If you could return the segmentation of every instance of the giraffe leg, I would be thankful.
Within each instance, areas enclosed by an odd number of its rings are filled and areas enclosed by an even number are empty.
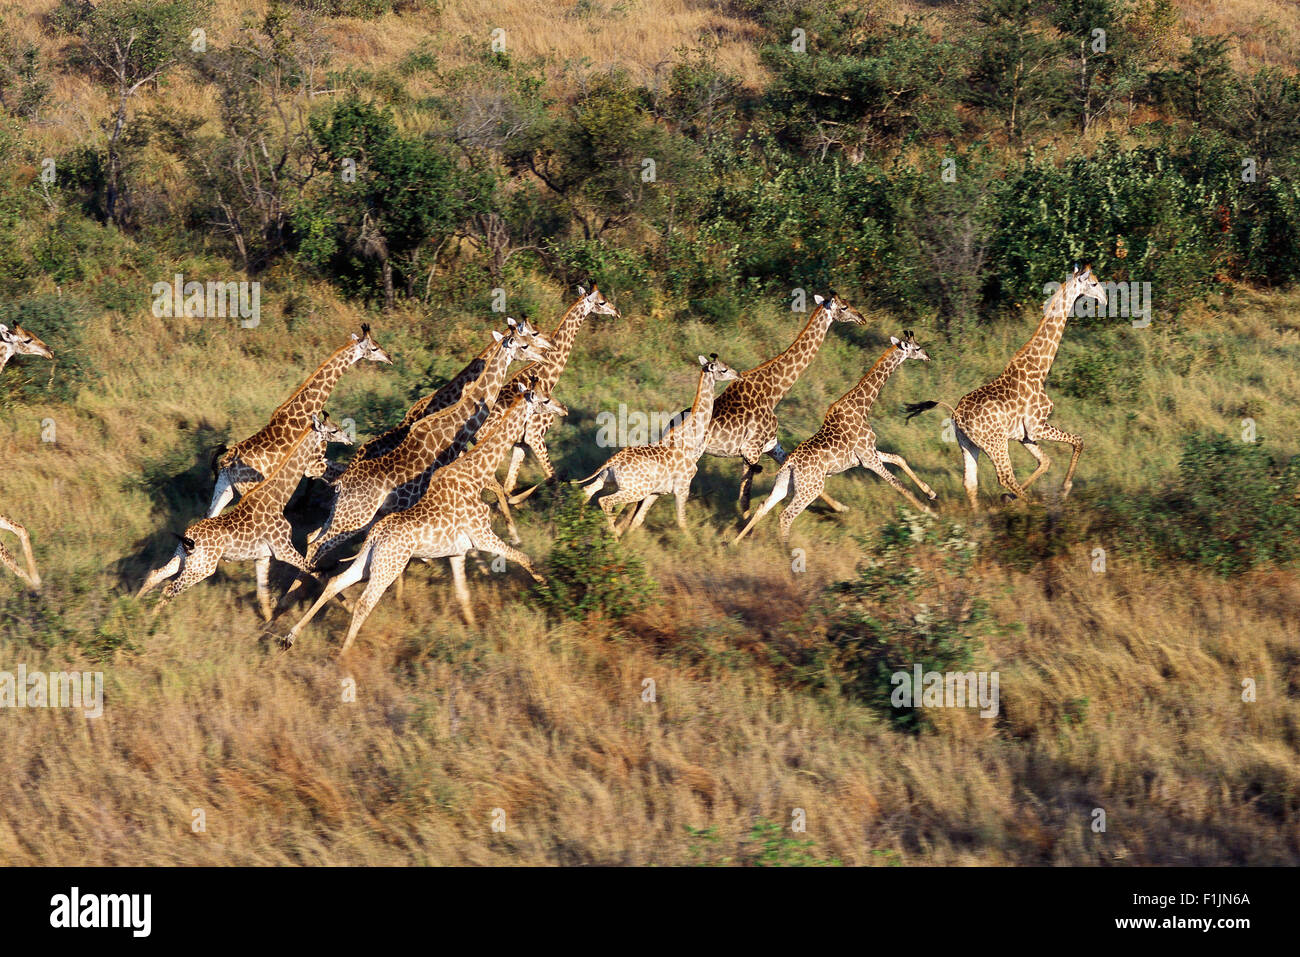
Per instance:
[[[1047,471],[1051,464],[1051,459],[1041,450],[1036,442],[1028,439],[1024,439],[1020,441],[1024,447],[1035,459],[1037,463],[1037,468],[1023,484],[1023,488],[1027,489],[1043,474]]]
[[[926,496],[932,500],[936,498],[936,492],[916,475],[902,456],[894,454],[877,451],[878,458],[886,463],[892,464],[901,469],[918,487]]]
[[[135,596],[137,600],[141,599],[161,582],[175,574],[180,570],[185,556],[182,548],[177,546],[172,558],[163,566],[150,573]]]
[[[676,521],[683,534],[689,539],[693,539],[693,536],[685,518],[685,506],[690,494],[689,485],[686,487],[675,491]]]
[[[512,448],[505,481],[501,485],[507,497],[512,493],[515,487],[521,465],[527,453],[526,447],[520,444],[516,444]]]
[[[1013,498],[1022,499],[1026,497],[1024,490],[1015,477],[1010,459],[1008,446],[1005,442],[999,447],[995,447],[997,451],[987,450],[990,458],[994,465],[997,476],[999,482]]]
[[[623,535],[641,526],[650,509],[659,496],[656,494],[650,494],[631,510],[631,515],[623,530]]]
[[[825,475],[819,468],[805,470],[803,475],[799,476],[795,484],[794,494],[790,503],[783,511],[780,518],[781,535],[783,543],[788,543],[791,526],[795,518],[814,500],[820,495],[824,487]]]
[[[36,567],[28,533],[22,525],[0,515],[0,530],[10,531],[18,537],[24,556],[27,567],[26,571],[20,569],[15,558],[4,547],[0,545],[0,561],[33,590],[39,591],[42,585],[41,579]]]
[[[736,544],[746,537],[762,518],[786,496],[790,490],[794,479],[793,469],[784,466],[778,473],[773,487],[767,499],[739,534],[732,540],[731,544]]]
[[[264,621],[268,622],[272,619],[273,611],[269,590],[269,572],[271,559],[269,554],[255,560],[255,566],[256,586],[258,605]]]
[[[367,576],[374,552],[373,545],[365,554],[358,557],[349,568],[329,581],[316,601],[302,618],[280,640],[281,646],[285,648],[292,647],[301,631],[334,596]]]
[[[365,590],[357,601],[346,637],[340,650],[340,657],[348,651],[365,621],[387,588],[395,580],[401,583],[406,563],[395,563],[385,567],[382,572],[376,571],[368,580]]]
[[[927,514],[932,514],[932,509],[922,503],[890,472],[886,469],[879,453],[873,450],[873,454],[860,457],[860,462],[864,467],[878,475],[905,498],[916,509]]]
[[[453,579],[454,588],[466,622],[471,628],[478,628],[471,604],[465,574],[465,554],[454,555],[449,558]]]
[[[536,572],[529,557],[520,550],[509,545],[496,536],[490,527],[476,527],[469,533],[474,548],[500,556],[523,567],[533,580],[541,585],[546,580]],[[463,571],[463,555],[461,561]]]
[[[498,480],[493,476],[489,476],[484,488],[493,492],[496,497],[498,510],[502,513],[507,523],[508,533],[513,543],[518,544],[520,539],[509,505],[508,496]]]
[[[599,504],[607,519],[611,530],[617,539],[619,532],[615,525],[614,515],[619,508],[630,503],[640,501],[643,496],[642,492],[620,489],[616,492],[605,496],[600,499]]]
[[[758,464],[757,459],[752,461],[742,456],[744,467],[739,492],[737,507],[742,519],[748,518],[750,509],[750,497],[754,476],[762,472],[762,467]]]
[[[1043,424],[1036,429],[1037,437],[1043,440],[1061,442],[1071,445],[1073,450],[1071,459],[1062,488],[1062,499],[1067,498],[1072,488],[1072,478],[1083,447],[1083,441],[1081,436],[1060,429],[1048,424]]]
[[[268,620],[272,620],[281,613],[281,606],[296,590],[307,577],[311,577],[323,585],[326,580],[322,573],[312,570],[305,558],[298,552],[292,541],[291,529],[286,520],[273,533],[268,543],[274,558],[297,569],[299,573]],[[352,606],[345,597],[340,594],[336,598],[348,611],[352,612]]]
[[[972,511],[978,511],[978,460],[981,449],[958,428],[957,437],[962,452],[964,465],[963,482],[964,488]]]
[[[545,442],[543,432],[530,442],[530,447],[542,468],[547,482],[555,478],[555,470],[549,458],[549,452]]]
[[[850,510],[850,507],[833,498],[824,488],[819,498],[836,513],[842,513]],[[778,440],[772,449],[767,452],[772,456],[779,465],[783,465],[788,455]]]

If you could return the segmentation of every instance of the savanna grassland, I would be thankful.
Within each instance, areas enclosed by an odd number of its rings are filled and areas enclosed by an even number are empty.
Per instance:
[[[997,31],[963,5],[885,4],[851,15],[837,5],[670,2],[606,4],[333,2],[168,4],[161,73],[131,93],[115,140],[119,88],[86,58],[99,36],[92,6],[45,2],[5,7],[0,94],[0,322],[22,321],[57,358],[17,357],[0,375],[0,509],[30,530],[44,588],[0,576],[0,669],[103,671],[104,716],[59,709],[0,710],[0,861],[10,864],[1295,864],[1300,858],[1300,392],[1300,299],[1296,279],[1297,50],[1260,28],[1262,15],[1297,35],[1288,5],[1131,4],[1117,7],[1113,37],[1142,37],[1142,54],[1097,79],[1110,104],[1084,123],[1063,80],[1031,90],[1014,122],[996,75]],[[501,323],[491,297],[550,330],[589,276],[622,312],[587,321],[555,394],[570,410],[548,439],[561,478],[586,476],[610,453],[595,444],[600,412],[678,410],[691,401],[703,353],[745,370],[786,348],[808,316],[791,310],[791,288],[835,289],[869,320],[836,327],[779,411],[781,443],[792,449],[905,328],[932,358],[905,364],[884,387],[872,419],[881,449],[899,453],[938,494],[935,517],[917,517],[885,483],[857,469],[827,482],[849,513],[810,507],[783,548],[774,514],[734,548],[739,460],[702,459],[682,538],[666,499],[625,543],[608,540],[598,513],[545,486],[516,511],[525,552],[568,593],[539,593],[520,569],[469,573],[479,628],[463,625],[444,561],[408,568],[403,604],[386,594],[344,663],[336,656],[348,615],[329,607],[284,654],[263,634],[250,564],[225,564],[156,617],[132,594],[209,502],[212,448],[249,436],[314,367],[366,321],[394,365],[361,364],[344,375],[326,407],[368,439],[462,367]],[[1068,448],[1044,446],[1055,463],[1028,500],[974,516],[964,506],[959,455],[937,411],[905,423],[903,403],[957,398],[993,377],[1036,327],[1043,283],[1063,279],[1077,257],[1106,279],[1153,283],[1151,325],[1110,317],[1072,319],[1048,384],[1058,424],[1086,440],[1070,499],[1059,500]],[[913,665],[1000,673],[999,715],[890,709],[888,673]],[[152,285],[174,276],[261,282],[261,321],[154,315]],[[947,43],[944,76],[902,106],[869,77],[926,74],[928,45]],[[1072,68],[1064,21],[1047,5],[1009,16]],[[167,45],[200,24],[215,57],[243,43],[257,54],[208,64]],[[818,75],[770,48],[805,22]],[[1187,62],[1188,37],[1227,37],[1217,57]],[[1235,179],[1242,156],[1257,157],[1265,199]],[[291,504],[300,546],[313,514],[313,486]],[[354,191],[334,174],[351,149],[364,159]],[[964,158],[956,184],[931,174],[949,151]],[[980,496],[993,506],[1000,490],[983,463]],[[507,55],[485,54],[496,26],[507,29]],[[659,157],[660,182],[639,180],[644,156]],[[776,467],[766,460],[754,500],[765,498]]]

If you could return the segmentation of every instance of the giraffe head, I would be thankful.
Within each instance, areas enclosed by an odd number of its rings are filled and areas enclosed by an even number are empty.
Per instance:
[[[918,359],[922,361],[930,361],[930,355],[916,343],[913,331],[906,331],[901,339],[897,337],[891,337],[891,343],[901,351],[903,360],[912,359]]]
[[[1085,264],[1082,268],[1076,263],[1072,274],[1067,281],[1066,300],[1071,303],[1077,296],[1090,296],[1103,306],[1107,305],[1107,298],[1105,290],[1101,282],[1093,274],[1091,264]]]
[[[543,350],[548,349],[553,345],[552,341],[537,329],[524,317],[517,321],[512,317],[507,317],[506,322],[511,329]]]
[[[530,385],[526,386],[522,383],[516,384],[518,390],[528,405],[528,415],[547,413],[560,416],[567,416],[568,410],[566,406],[549,396],[535,390],[539,380],[537,376],[531,376]]]
[[[579,291],[584,301],[584,307],[587,315],[597,314],[619,317],[619,313],[612,303],[608,302],[600,291],[594,285],[588,294],[583,286],[579,286]]]
[[[715,352],[707,358],[701,355],[697,357],[702,369],[712,374],[715,382],[729,381],[739,379],[739,373],[719,360]]]
[[[825,308],[832,321],[848,322],[854,324],[862,324],[866,322],[865,318],[855,309],[848,304],[831,289],[825,297],[815,294],[813,299],[817,305]]]
[[[53,353],[42,340],[16,324],[12,330],[0,323],[0,342],[15,354],[40,356],[46,358],[53,359]]]
[[[361,335],[352,334],[353,345],[351,359],[353,363],[363,360],[377,361],[391,364],[392,359],[371,337],[369,324],[363,323],[361,327]]]
[[[540,361],[545,358],[545,347],[540,346],[535,339],[528,338],[512,326],[512,330],[509,334],[505,335],[494,329],[492,333],[494,340],[499,343],[504,351],[507,364],[522,359],[535,362]]]
[[[304,471],[305,475],[311,478],[319,478],[327,472],[328,464],[324,454],[327,443],[334,442],[351,445],[352,441],[344,431],[328,421],[328,413],[323,412],[319,415],[313,414],[311,428],[318,439],[317,450],[311,462]]]

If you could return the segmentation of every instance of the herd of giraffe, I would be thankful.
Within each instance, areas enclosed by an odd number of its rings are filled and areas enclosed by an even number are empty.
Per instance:
[[[449,559],[456,595],[466,622],[476,624],[464,573],[467,553],[488,553],[513,561],[542,582],[520,543],[509,507],[522,503],[538,486],[515,494],[520,465],[531,450],[549,482],[556,476],[544,443],[549,427],[568,410],[552,396],[583,323],[592,315],[619,316],[596,288],[584,290],[549,335],[512,318],[450,382],[418,401],[395,427],[360,447],[345,467],[326,459],[328,443],[352,444],[346,433],[330,423],[324,405],[343,374],[359,361],[393,362],[364,326],[320,365],[255,434],[214,456],[215,485],[207,515],[187,527],[169,561],[148,575],[136,597],[142,597],[169,578],[154,614],[179,593],[213,574],[221,560],[255,562],[258,609],[272,623],[296,601],[309,580],[322,587],[316,601],[279,641],[287,649],[322,607],[337,598],[353,615],[341,651],[346,652],[380,597],[401,576],[411,560]],[[864,317],[834,293],[815,296],[816,309],[788,349],[749,371],[738,372],[714,356],[701,357],[695,402],[655,444],[621,448],[590,476],[578,482],[587,500],[605,490],[599,503],[616,537],[639,527],[658,496],[675,495],[677,524],[686,534],[685,506],[702,454],[743,459],[738,508],[745,525],[733,541],[743,540],[770,510],[790,496],[779,523],[784,542],[796,517],[818,496],[837,512],[846,508],[825,492],[826,478],[858,465],[876,473],[918,510],[930,512],[885,466],[898,467],[931,501],[937,496],[900,455],[880,451],[868,418],[885,382],[907,359],[930,360],[911,332],[896,338],[854,387],[830,406],[821,429],[788,453],[779,442],[776,408],[815,356],[834,322],[862,324]],[[1088,266],[1076,268],[1047,304],[1039,328],[998,377],[951,405],[935,401],[907,405],[908,419],[940,404],[949,410],[964,460],[964,486],[972,508],[977,507],[977,465],[981,451],[989,456],[1008,498],[1019,498],[1051,465],[1038,442],[1068,443],[1073,451],[1061,494],[1069,492],[1083,440],[1048,423],[1053,407],[1044,385],[1076,299],[1085,295],[1106,303],[1105,291]],[[327,517],[300,554],[284,511],[303,477],[324,479],[333,493]],[[41,585],[25,528],[0,515],[0,529],[16,533],[26,556],[26,571],[1,544],[0,561],[35,590]],[[15,353],[53,358],[45,344],[21,328],[0,327],[0,369]],[[779,466],[769,498],[750,516],[750,491],[764,454]],[[271,558],[294,566],[299,574],[276,604],[268,591]],[[1039,464],[1024,485],[1017,482],[1008,457],[1011,440],[1021,442]],[[494,532],[484,490],[493,492],[514,546]],[[342,545],[364,534],[360,550],[350,560],[339,556]],[[351,607],[341,593],[364,580],[365,590]],[[633,505],[620,529],[615,519],[626,505]],[[328,578],[326,570],[343,561],[347,567]],[[496,474],[510,452],[504,483]],[[716,384],[731,383],[715,399]],[[511,376],[510,365],[528,362]]]

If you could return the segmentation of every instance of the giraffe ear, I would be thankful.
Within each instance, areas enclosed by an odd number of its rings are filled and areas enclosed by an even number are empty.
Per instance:
[[[492,331],[492,335],[495,341],[499,343],[505,338],[499,331],[494,329]]]
[[[698,355],[698,360],[701,366],[707,366],[709,361],[706,357],[702,355]]]
[[[895,336],[891,336],[890,339],[892,345],[896,347],[901,346],[902,344],[899,339]]]
[[[814,299],[815,303],[819,306],[823,304],[825,300],[820,294],[814,294]]]
[[[585,297],[587,294],[585,287],[583,285],[579,285],[578,288],[580,295],[581,296]]]
[[[506,323],[510,328],[514,329],[518,325],[516,321],[513,317],[506,317]]]

